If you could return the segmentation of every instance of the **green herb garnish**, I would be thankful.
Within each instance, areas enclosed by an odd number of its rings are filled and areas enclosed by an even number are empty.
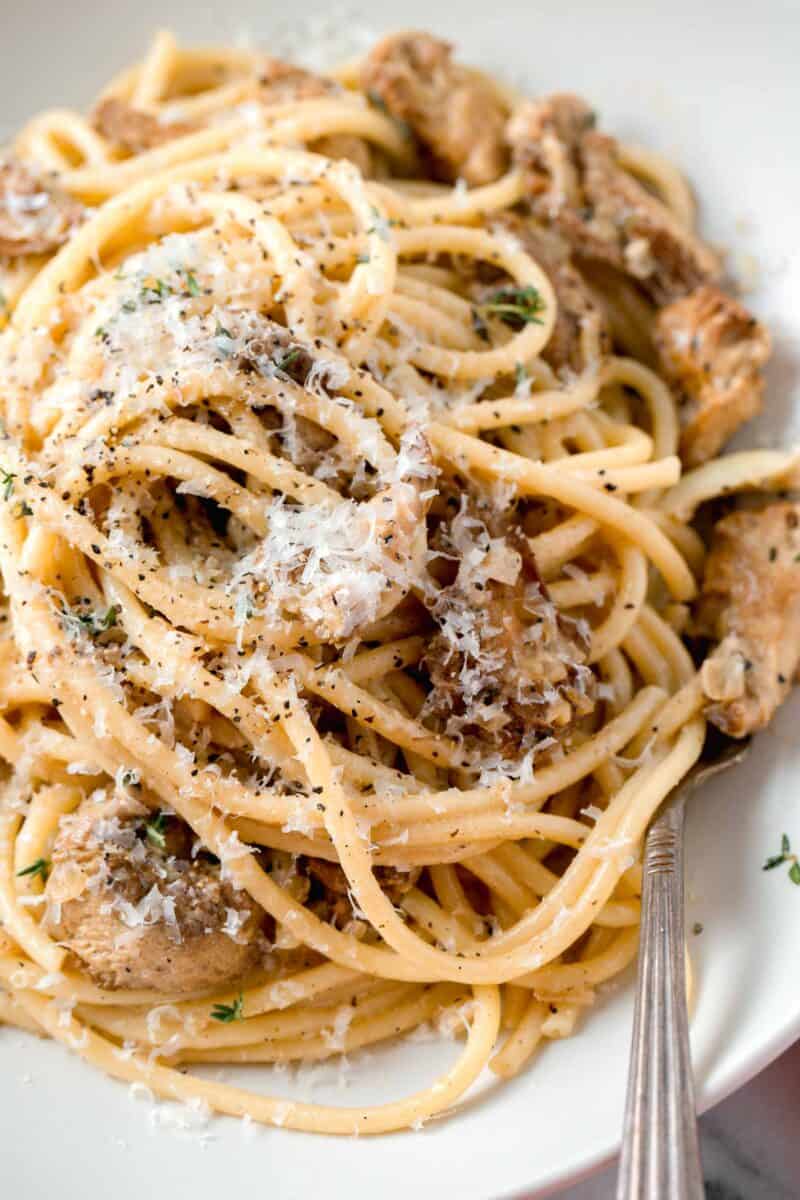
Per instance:
[[[774,869],[785,864],[789,864],[788,877],[794,884],[800,886],[800,863],[796,854],[792,853],[789,837],[784,833],[781,839],[781,848],[780,853],[767,858],[762,868],[765,871]]]
[[[539,291],[532,285],[517,288],[509,287],[500,289],[489,296],[482,306],[484,311],[494,315],[513,328],[520,329],[530,323],[542,324],[541,315],[545,306]]]
[[[169,818],[167,813],[159,812],[145,825],[145,833],[149,842],[163,851],[166,847],[166,840],[165,833],[167,822]]]
[[[521,388],[528,379],[528,373],[523,363],[517,363],[515,369],[515,385],[517,389]]]
[[[224,358],[230,357],[232,353],[231,347],[224,343],[233,341],[233,336],[230,331],[226,328],[217,320],[214,335],[216,347],[220,355]]]
[[[162,302],[164,298],[172,293],[172,289],[163,279],[156,279],[151,283],[145,284],[141,291],[141,298],[144,303],[149,304],[154,304]]]
[[[118,605],[111,605],[107,611],[100,619],[100,626],[104,631],[116,626],[120,609]]]
[[[17,876],[21,877],[25,876],[33,878],[39,876],[45,883],[48,877],[50,869],[50,863],[48,859],[43,858],[39,858],[25,868],[17,872]]]
[[[212,1007],[211,1014],[211,1018],[223,1023],[231,1023],[235,1021],[243,1019],[243,993],[240,993],[233,1004],[216,1004]]]
[[[20,502],[19,514],[17,515],[21,518],[33,515],[33,510],[26,500]]]
[[[182,273],[186,283],[187,289],[190,295],[195,296],[200,295],[201,289],[196,277],[192,271],[184,270]]]
[[[287,352],[276,364],[280,370],[287,371],[289,367],[293,364],[300,355],[301,352],[299,347],[294,347]]]
[[[120,609],[118,605],[113,605],[104,613],[95,613],[77,614],[77,620],[92,636],[107,631],[117,625],[117,619]]]
[[[13,492],[16,475],[0,467],[0,488],[2,488],[3,499],[8,502]]]

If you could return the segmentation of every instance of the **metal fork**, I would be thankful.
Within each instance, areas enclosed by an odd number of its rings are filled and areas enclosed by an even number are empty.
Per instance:
[[[644,849],[642,911],[637,988],[617,1196],[617,1200],[703,1200],[705,1196],[697,1130],[694,1084],[690,1058],[684,950],[683,830],[686,800],[692,791],[713,776],[741,762],[747,753],[748,742],[726,743],[721,751],[699,762],[665,800],[649,828]]]

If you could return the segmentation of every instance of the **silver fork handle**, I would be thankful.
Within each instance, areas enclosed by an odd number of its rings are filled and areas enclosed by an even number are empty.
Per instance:
[[[690,1057],[684,951],[683,842],[685,793],[681,788],[653,823],[647,836],[644,855],[641,936],[632,1047],[617,1194],[617,1200],[703,1200],[705,1195],[697,1131],[694,1087]]]

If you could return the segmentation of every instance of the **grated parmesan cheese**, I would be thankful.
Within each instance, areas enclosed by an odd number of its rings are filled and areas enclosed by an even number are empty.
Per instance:
[[[333,1051],[344,1051],[346,1035],[355,1015],[355,1009],[350,1005],[343,1005],[336,1012],[332,1028],[322,1030],[322,1036],[327,1046]]]

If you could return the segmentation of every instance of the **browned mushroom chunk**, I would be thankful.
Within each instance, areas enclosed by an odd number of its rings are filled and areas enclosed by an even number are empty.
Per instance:
[[[424,711],[435,718],[451,736],[463,736],[510,758],[528,750],[534,734],[562,729],[595,706],[594,676],[586,664],[589,638],[586,625],[561,614],[550,599],[525,536],[508,514],[480,507],[467,495],[450,523],[438,530],[433,542],[442,553],[457,559],[459,566],[453,582],[441,589],[430,611],[439,629],[429,643],[423,661],[433,683]]]
[[[655,301],[662,304],[718,276],[719,265],[713,252],[687,229],[667,207],[621,166],[616,140],[595,130],[595,114],[581,98],[568,94],[559,94],[523,104],[508,123],[507,134],[515,162],[527,172],[532,210],[539,219],[550,223],[565,237],[577,255],[608,262],[637,280]]]
[[[152,149],[168,141],[196,130],[198,126],[186,121],[166,121],[151,113],[134,107],[114,96],[103,101],[94,112],[93,123],[101,134],[129,153],[138,153]],[[257,80],[259,101],[269,107],[325,97],[340,90],[335,82],[277,59],[267,58],[261,63]],[[313,149],[332,158],[348,158],[365,173],[369,173],[372,162],[370,148],[363,139],[347,134],[333,134],[313,142]]]
[[[45,253],[56,249],[65,242],[82,217],[82,206],[61,190],[51,178],[46,179],[32,168],[13,158],[0,159],[0,254],[11,257],[35,253]]]
[[[523,248],[544,270],[553,286],[557,301],[557,315],[553,332],[541,356],[555,369],[567,368],[579,372],[593,359],[609,351],[611,343],[607,317],[595,301],[583,277],[572,261],[569,246],[560,235],[532,218],[507,212],[497,224],[519,240]]]
[[[136,800],[121,796],[104,802],[85,801],[73,815],[62,818],[52,857],[52,867],[46,889],[47,902],[46,925],[52,935],[65,944],[96,983],[111,989],[154,989],[174,995],[230,986],[258,968],[266,946],[262,930],[265,914],[247,895],[222,878],[220,867],[206,856],[192,854],[190,829],[176,818],[154,815]]]
[[[259,71],[259,99],[266,105],[278,105],[291,103],[300,100],[313,100],[341,92],[339,85],[333,80],[318,75],[278,59],[265,59]],[[351,134],[332,134],[321,138],[311,144],[312,149],[333,159],[346,159],[354,163],[365,176],[372,172],[374,156],[368,143],[363,139]]]
[[[310,894],[310,904],[318,916],[339,928],[343,928],[358,915],[345,872],[338,863],[314,857],[301,856],[297,861],[299,870],[313,880],[322,893],[321,898],[315,899],[313,888]],[[405,871],[388,866],[377,866],[373,870],[376,880],[391,901],[395,904],[417,883],[422,869],[418,867]]]
[[[800,503],[777,502],[759,511],[740,511],[723,518],[715,527],[696,619],[698,630],[719,641],[700,671],[704,690],[709,702],[707,713],[711,721],[727,734],[738,738],[764,728],[787,695],[800,665]]]
[[[109,97],[101,102],[94,111],[92,119],[95,128],[107,139],[125,151],[135,154],[155,148],[175,138],[194,131],[196,127],[187,122],[169,122],[160,120],[155,114],[134,107],[117,97]]]
[[[498,178],[506,168],[508,155],[504,140],[504,127],[507,114],[495,91],[478,76],[453,61],[451,45],[424,33],[407,33],[385,37],[367,56],[361,70],[361,87],[395,117],[408,125],[431,160],[431,168],[437,178],[451,182],[460,178],[473,185],[487,184]]]
[[[742,305],[715,287],[705,285],[662,309],[656,320],[655,339],[661,367],[678,394],[682,404],[681,456],[688,466],[695,466],[714,456],[741,425],[761,411],[764,386],[762,369],[769,357],[772,343],[768,331]]]

